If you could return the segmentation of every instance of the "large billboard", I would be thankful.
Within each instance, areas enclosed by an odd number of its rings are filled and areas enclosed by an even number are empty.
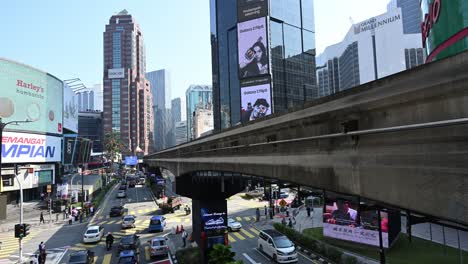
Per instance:
[[[49,162],[60,162],[62,157],[62,141],[61,137],[32,134],[7,132],[3,132],[1,153],[2,157],[2,163],[6,163]]]
[[[74,157],[77,143],[77,134],[72,134],[68,135],[64,135],[63,140],[63,164],[66,165],[72,165],[74,160]]]
[[[444,58],[468,50],[468,6],[465,0],[420,0],[423,19],[421,26],[423,47],[426,48],[427,54],[427,62]]]
[[[78,102],[77,97],[78,97],[68,85],[64,84],[64,92],[63,115],[63,127],[73,132],[78,133]]]
[[[23,121],[28,120],[33,122],[27,123],[22,123],[17,126],[10,126],[7,128],[19,131],[60,134],[62,133],[63,89],[63,83],[56,78],[46,73],[25,65],[4,59],[0,58],[0,85],[1,89],[0,98],[0,118],[2,118],[2,122],[17,121]]]
[[[258,119],[271,114],[272,113],[271,92],[271,85],[270,78],[267,76],[264,77],[246,80],[241,80],[241,122],[244,123]]]
[[[238,51],[239,73],[239,77],[240,79],[257,76],[269,73],[269,64],[267,32],[266,17],[263,17],[238,23]]]
[[[133,165],[137,165],[138,164],[138,160],[137,156],[126,156],[125,159],[125,165],[129,166]]]
[[[375,246],[379,246],[379,232],[378,211],[374,209],[368,210],[360,210],[359,201],[357,197],[338,195],[333,193],[327,192],[325,197],[325,201],[323,219],[323,235],[329,237]],[[388,248],[390,244],[389,233],[390,226],[389,221],[389,214],[386,212],[380,211],[380,222],[382,233],[382,239],[383,247]]]
[[[249,20],[260,17],[266,17],[268,14],[268,0],[239,0],[237,1],[238,7],[237,11],[238,17],[238,22],[241,22]]]

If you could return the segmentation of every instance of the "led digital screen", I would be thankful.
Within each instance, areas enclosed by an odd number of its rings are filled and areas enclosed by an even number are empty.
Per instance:
[[[137,156],[128,156],[126,157],[125,158],[125,165],[129,165],[127,166],[133,165],[137,165],[138,161]]]
[[[227,216],[226,212],[210,210],[206,208],[202,208],[201,210],[202,226],[204,231],[207,231],[222,230],[227,228]]]
[[[271,87],[269,77],[264,78],[246,81],[241,81],[241,122],[244,123],[258,119],[266,116],[272,114],[271,91]]]
[[[239,79],[253,77],[269,73],[269,62],[267,40],[266,17],[262,17],[260,18],[254,19],[247,21],[238,23],[238,51],[239,73]]]
[[[379,227],[377,211],[373,210],[361,211],[359,208],[359,203],[356,197],[343,196],[327,193],[325,200],[323,219],[323,235],[329,237],[361,243],[375,246],[379,246]],[[385,248],[389,248],[389,220],[388,213],[384,212],[380,212],[381,219],[380,223],[382,231],[382,243]]]
[[[62,134],[63,90],[63,83],[59,80],[51,75],[41,71],[25,65],[4,59],[0,59],[0,85],[1,89],[0,100],[0,117],[4,123],[12,121],[32,121],[28,123],[21,123],[17,126],[9,126],[8,128],[18,131],[27,131],[45,133]]]

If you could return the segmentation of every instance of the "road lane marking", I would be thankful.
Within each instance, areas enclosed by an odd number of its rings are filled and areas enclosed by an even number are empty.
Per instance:
[[[257,235],[259,235],[258,229],[257,231],[255,228],[250,228],[249,231],[255,233]]]
[[[244,234],[250,238],[254,238],[254,235],[253,235],[248,232],[246,232],[248,231],[242,228],[239,230]]]
[[[230,243],[235,242],[236,242],[236,238],[235,240],[231,235],[232,234],[228,234],[228,238],[229,242],[232,242]]]
[[[249,256],[245,253],[242,254],[250,263],[255,264],[262,264],[257,262],[256,262]]]
[[[143,214],[143,210],[141,209],[139,210],[138,211],[139,214]]]
[[[146,214],[147,213],[151,212],[151,210],[149,209],[145,209]]]
[[[106,254],[105,254],[103,258],[102,264],[110,264],[111,258],[112,258],[112,254],[110,253]]]
[[[151,260],[150,259],[150,251],[148,246],[146,246],[144,247],[145,253],[146,262],[147,261]]]
[[[130,214],[131,215],[135,215],[135,211],[131,211]]]
[[[140,223],[144,220],[138,219],[140,220],[136,220],[135,223],[137,225],[142,224]]]
[[[150,221],[151,220],[146,220],[142,223],[145,225],[148,225]]]
[[[235,235],[238,239],[243,240],[246,238],[244,237],[240,234],[238,232],[234,232],[230,234],[232,234]]]
[[[260,251],[256,248],[253,248],[253,249],[266,259],[269,261],[271,261],[271,258],[270,260],[269,255],[267,258],[266,254]]]
[[[249,217],[245,217],[243,218],[247,221],[250,221],[252,219]]]
[[[237,222],[238,221],[242,221],[242,217],[236,217]]]

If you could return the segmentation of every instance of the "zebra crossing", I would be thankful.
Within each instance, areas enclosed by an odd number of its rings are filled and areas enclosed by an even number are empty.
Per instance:
[[[11,256],[18,251],[19,243],[18,238],[13,237],[13,233],[7,232],[9,233],[4,233],[0,234],[0,243],[1,241],[0,250],[0,263],[12,263],[9,261],[5,262],[1,262],[7,259]],[[24,244],[33,238],[43,230],[35,230],[31,229],[30,234],[24,238],[23,238],[22,242]]]

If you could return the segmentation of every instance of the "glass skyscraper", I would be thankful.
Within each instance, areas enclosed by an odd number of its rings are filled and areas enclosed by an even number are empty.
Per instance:
[[[269,29],[267,51],[270,55],[272,107],[275,113],[286,111],[291,108],[301,107],[306,102],[318,97],[315,69],[315,32],[313,0],[270,0],[267,17],[267,28]],[[239,60],[238,53],[238,25],[237,0],[210,0],[212,60],[214,130],[219,131],[237,125],[241,120],[241,95],[238,71]],[[263,4],[262,0],[247,1],[239,0],[250,4],[254,3]]]

